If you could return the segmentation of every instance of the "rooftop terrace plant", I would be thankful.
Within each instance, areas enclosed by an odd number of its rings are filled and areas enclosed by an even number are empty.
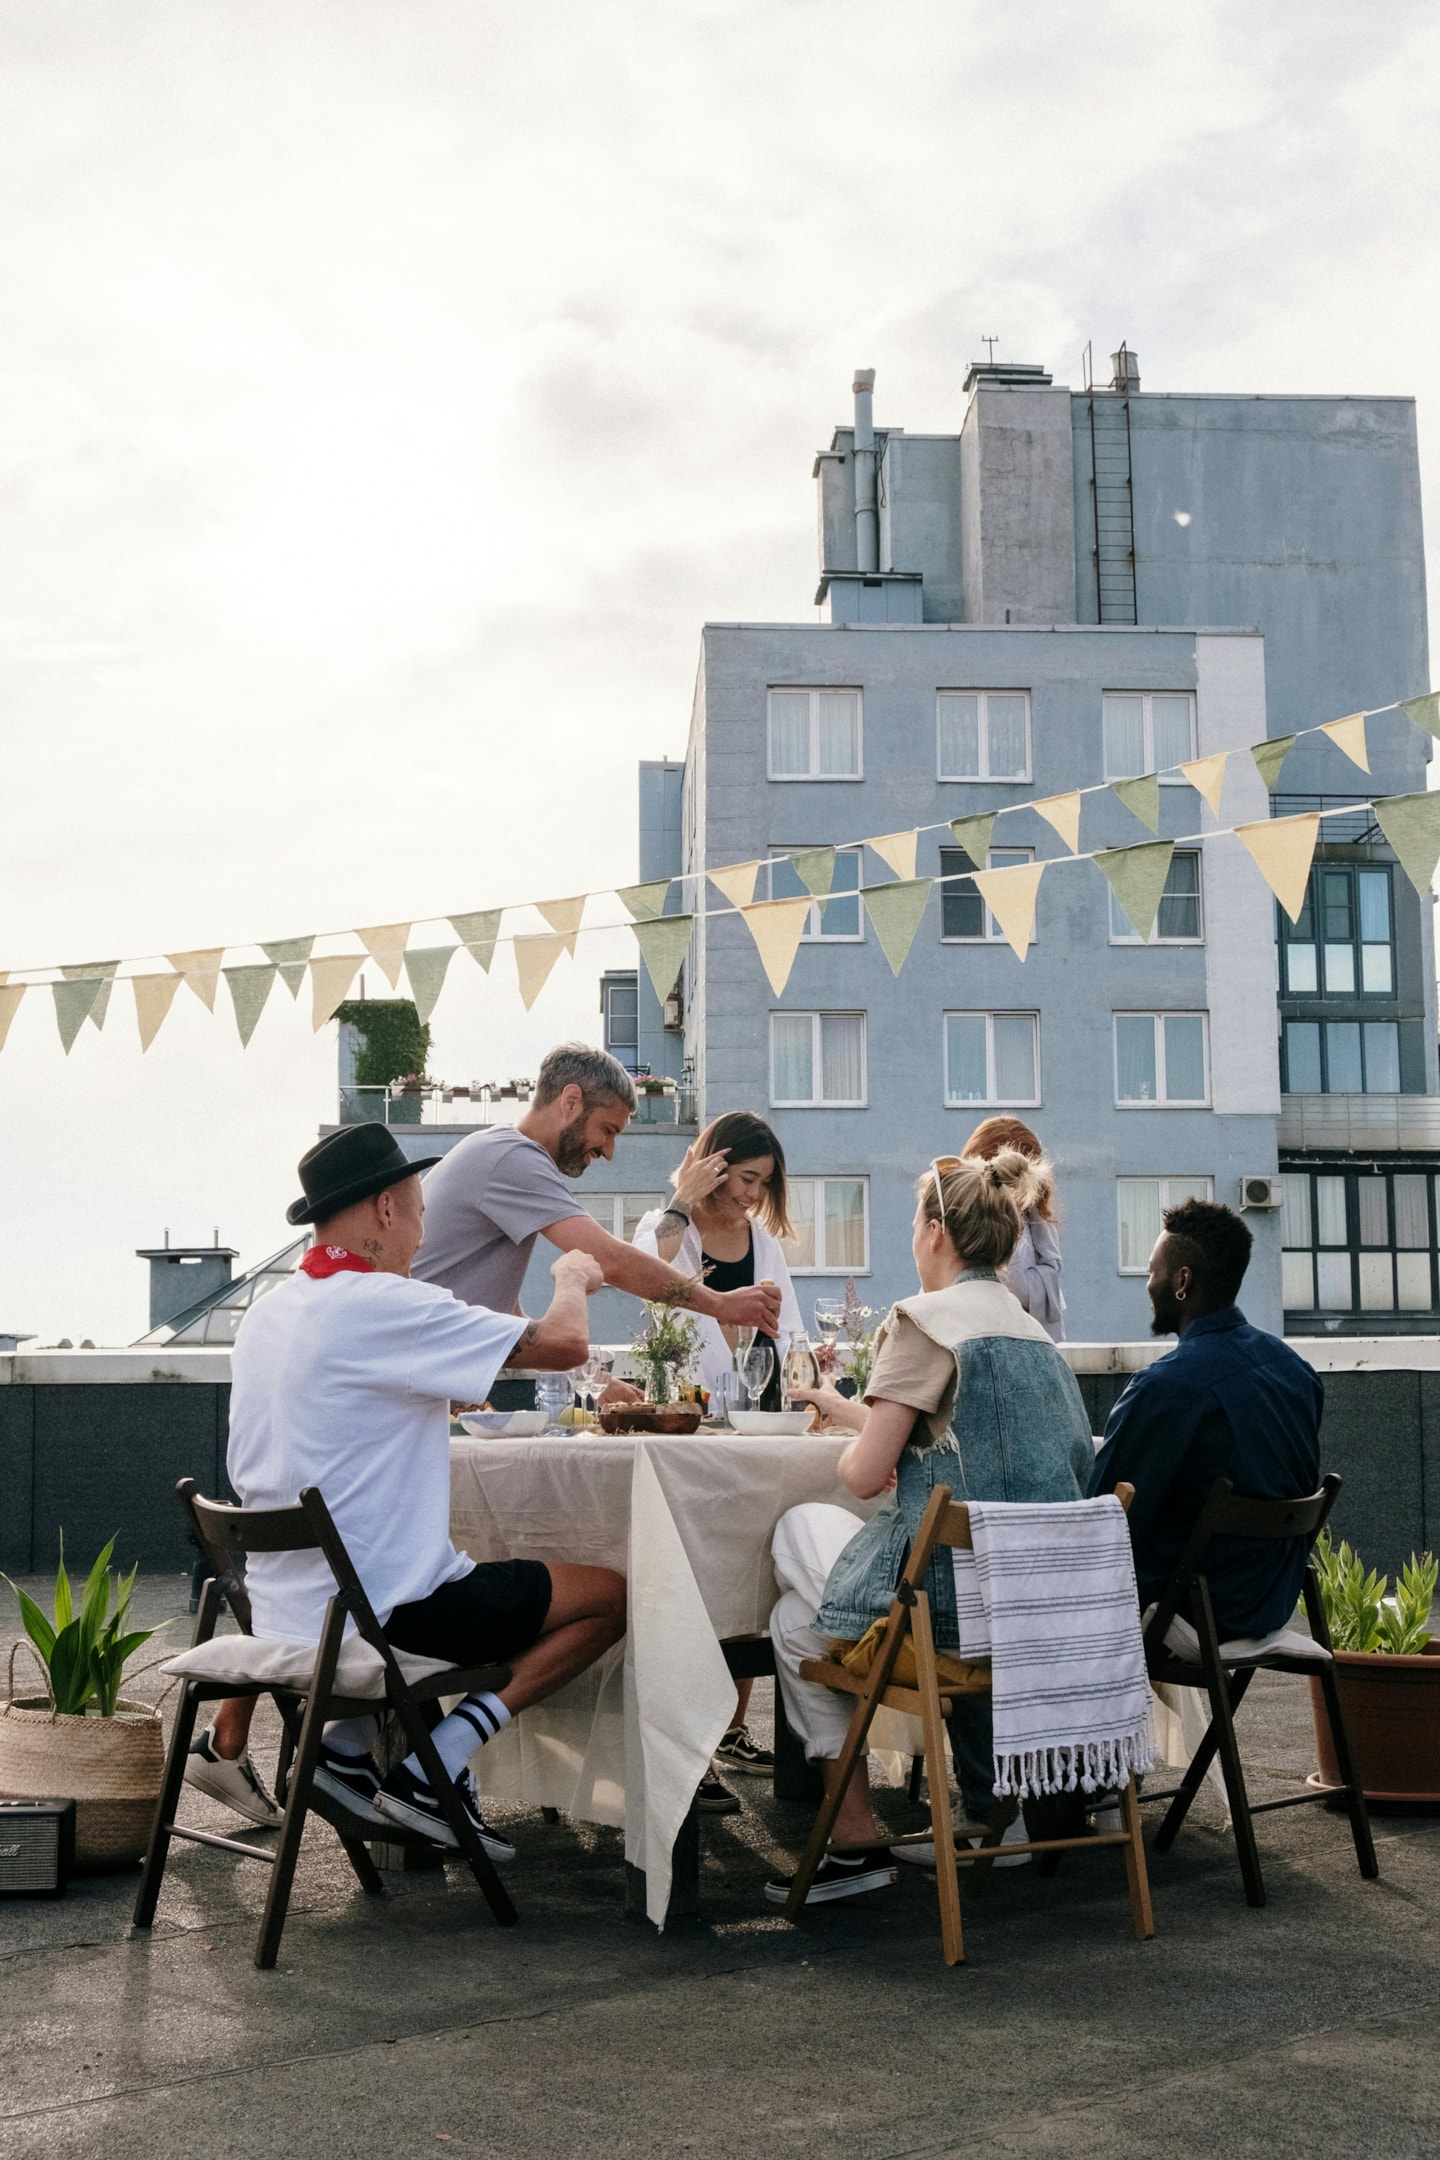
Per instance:
[[[6,1576],[18,1599],[23,1625],[46,1670],[55,1711],[63,1715],[111,1717],[116,1713],[125,1665],[130,1656],[152,1637],[154,1630],[127,1630],[126,1624],[137,1568],[124,1577],[110,1575],[109,1568],[115,1540],[111,1538],[93,1565],[76,1612],[70,1580],[63,1562],[63,1538],[55,1589],[53,1618],[48,1618],[36,1602]]]
[[[1440,1567],[1434,1555],[1412,1556],[1398,1578],[1393,1599],[1387,1598],[1388,1578],[1366,1567],[1346,1541],[1335,1547],[1324,1531],[1316,1541],[1313,1554],[1323,1604],[1334,1650],[1341,1652],[1418,1656],[1431,1640],[1430,1619]]]

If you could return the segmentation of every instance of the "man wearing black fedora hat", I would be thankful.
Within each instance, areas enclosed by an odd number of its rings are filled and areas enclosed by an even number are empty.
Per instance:
[[[385,1126],[342,1127],[309,1150],[299,1166],[303,1195],[287,1210],[290,1222],[314,1224],[317,1240],[296,1273],[247,1312],[233,1348],[228,1473],[242,1505],[292,1505],[305,1485],[323,1493],[378,1616],[397,1648],[459,1664],[506,1663],[513,1677],[503,1691],[468,1698],[435,1729],[434,1740],[492,1857],[513,1858],[513,1848],[484,1824],[465,1764],[515,1714],[553,1692],[619,1640],[625,1628],[625,1581],[613,1570],[555,1559],[475,1564],[449,1538],[449,1406],[452,1399],[483,1400],[523,1334],[528,1365],[566,1371],[588,1355],[587,1298],[602,1282],[600,1265],[583,1251],[557,1257],[551,1307],[536,1321],[467,1303],[409,1274],[423,1224],[422,1161],[408,1160]],[[414,1755],[383,1777],[373,1759],[374,1719],[336,1721],[324,1731],[317,1784],[373,1831],[394,1820],[448,1845],[455,1841]],[[317,1642],[333,1581],[318,1554],[254,1554],[246,1574],[256,1634],[287,1641]],[[186,1775],[204,1790],[216,1789],[213,1765],[243,1757],[250,1705],[224,1703]]]

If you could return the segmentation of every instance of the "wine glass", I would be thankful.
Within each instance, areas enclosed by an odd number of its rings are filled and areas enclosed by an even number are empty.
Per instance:
[[[769,1344],[760,1344],[747,1350],[741,1367],[741,1371],[751,1411],[754,1411],[770,1379],[774,1365],[774,1354]]]
[[[582,1394],[589,1398],[590,1415],[598,1416],[598,1399],[613,1367],[613,1352],[593,1347],[579,1373],[579,1383]]]
[[[834,1372],[836,1366],[838,1337],[844,1322],[844,1305],[839,1299],[817,1299],[814,1308],[815,1323],[823,1339],[816,1355],[818,1368],[827,1376]]]

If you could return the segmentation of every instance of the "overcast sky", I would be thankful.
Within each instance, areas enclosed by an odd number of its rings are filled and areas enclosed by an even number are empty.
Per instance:
[[[1431,506],[1440,440],[1440,14],[1429,0],[971,4],[966,0],[552,0],[541,10],[469,0],[0,1],[0,803],[0,968],[168,951],[463,910],[634,878],[636,759],[683,752],[700,626],[706,618],[814,619],[813,454],[848,411],[851,368],[877,368],[877,418],[916,430],[958,427],[963,372],[982,335],[1078,384],[1081,348],[1131,341],[1150,389],[1415,394]],[[213,1019],[187,990],[143,1061],[128,990],[64,1058],[47,991],[27,996],[0,1062],[0,1327],[125,1343],[147,1323],[141,1244],[222,1235],[249,1263],[281,1244],[296,1159],[334,1108],[334,1042],[279,990],[244,1053],[223,990]],[[551,1040],[596,1030],[597,971],[634,958],[624,934],[584,940],[527,1017],[503,951],[488,982],[462,955],[436,1013],[432,1071],[453,1081],[531,1070]]]

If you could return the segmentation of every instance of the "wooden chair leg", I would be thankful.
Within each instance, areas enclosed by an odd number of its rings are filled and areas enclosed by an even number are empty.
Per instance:
[[[784,1907],[784,1918],[793,1922],[799,1918],[815,1874],[823,1858],[827,1842],[852,1774],[863,1752],[876,1704],[864,1697],[858,1699],[838,1762],[835,1782],[822,1799]]]
[[[331,1671],[307,1701],[298,1753],[288,1791],[285,1812],[263,1913],[254,1962],[259,1970],[273,1969],[286,1919],[293,1878],[303,1836],[324,1722],[322,1704],[329,1691],[334,1662],[333,1651],[330,1660]]]
[[[1135,1935],[1138,1940],[1149,1940],[1155,1934],[1143,1837],[1141,1812],[1133,1773],[1121,1796],[1121,1814],[1128,1841],[1124,1849],[1128,1889]]]
[[[471,1826],[453,1780],[447,1774],[435,1748],[429,1727],[414,1701],[394,1703],[426,1777],[457,1840],[459,1853],[466,1861],[498,1925],[514,1925],[518,1917],[513,1904],[490,1859]]]
[[[1164,1817],[1156,1839],[1156,1850],[1162,1852],[1170,1849],[1198,1792],[1219,1745],[1219,1734],[1214,1717],[1212,1704],[1212,1719]],[[1241,1668],[1229,1681],[1229,1698],[1232,1720],[1253,1678],[1253,1668]]]
[[[935,1654],[929,1620],[928,1603],[923,1594],[917,1595],[911,1630],[919,1681],[925,1772],[928,1779],[943,1951],[946,1964],[952,1966],[964,1961],[963,1931],[943,1721],[941,1715]]]
[[[337,1830],[337,1834],[352,1868],[366,1895],[379,1896],[384,1894],[383,1879],[362,1839]]]
[[[1379,1872],[1365,1799],[1356,1771],[1332,1663],[1327,1661],[1321,1668],[1319,1675],[1332,1743],[1344,1786],[1355,1851],[1362,1877],[1375,1880]]]
[[[1238,1673],[1233,1687],[1213,1654],[1213,1628],[1209,1643],[1202,1632],[1202,1655],[1205,1660],[1212,1718],[1230,1809],[1234,1836],[1247,1903],[1256,1908],[1264,1906],[1266,1895],[1233,1718],[1251,1676],[1249,1670]]]
[[[923,1753],[912,1757],[908,1785],[908,1798],[911,1805],[919,1803],[922,1777],[925,1767],[925,1759]]]
[[[171,1842],[171,1831],[182,1788],[187,1752],[192,1739],[201,1697],[193,1685],[184,1684],[177,1710],[160,1793],[131,1924],[144,1930],[152,1926]]]

